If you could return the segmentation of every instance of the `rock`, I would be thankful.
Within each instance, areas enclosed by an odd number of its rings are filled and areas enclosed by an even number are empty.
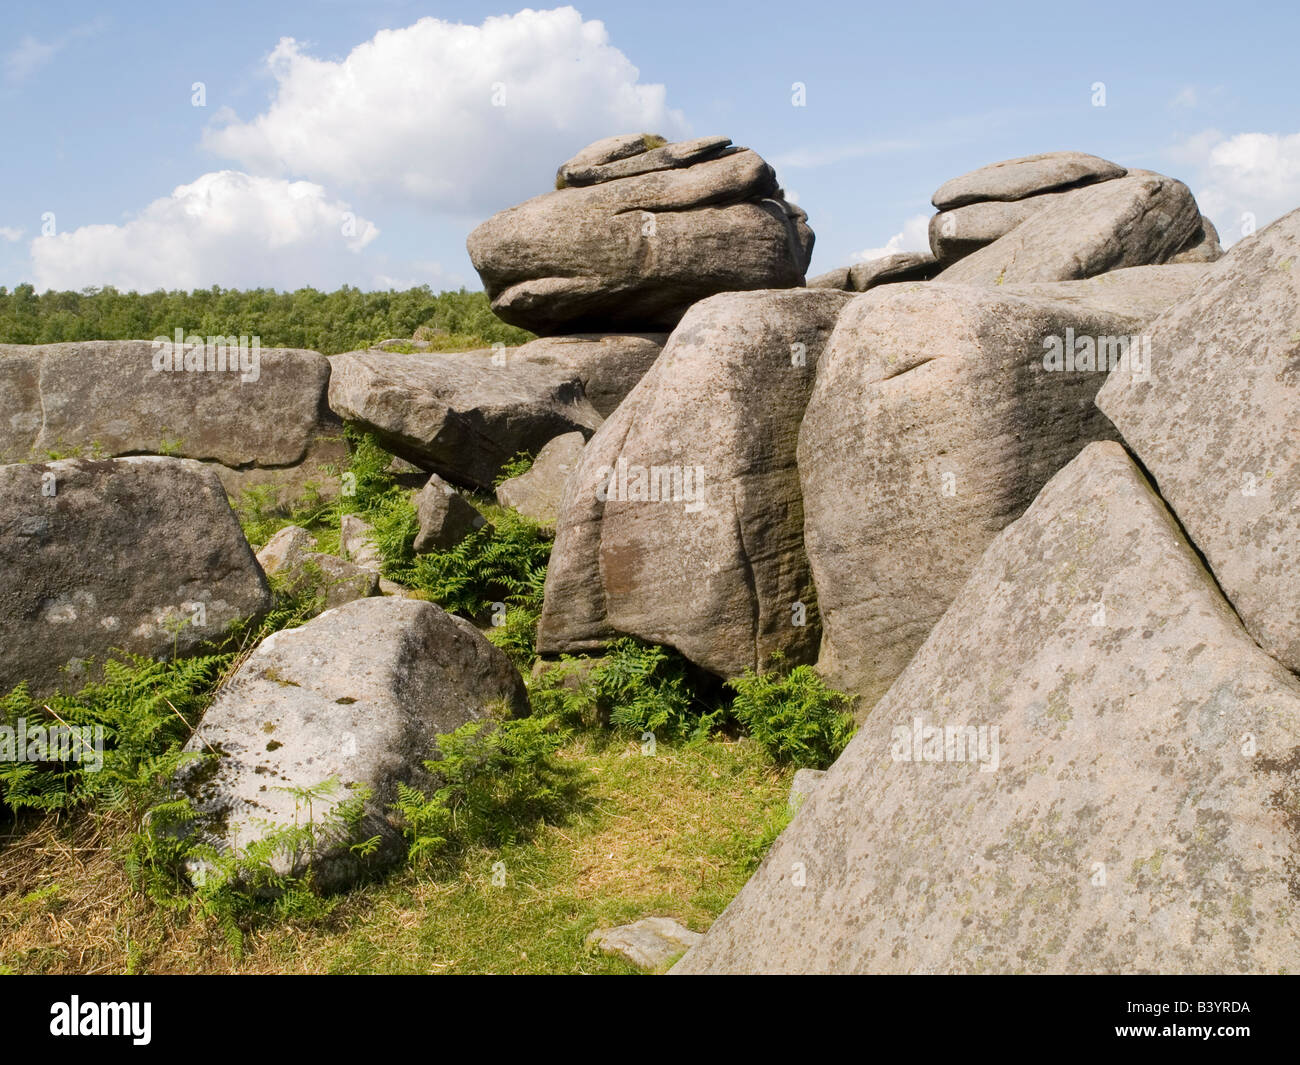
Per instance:
[[[378,571],[381,567],[383,560],[379,550],[374,541],[374,529],[356,513],[346,513],[341,516],[340,525],[340,541],[348,559],[362,568]]]
[[[1300,669],[1300,424],[1300,211],[1295,211],[1236,245],[1212,269],[1207,279],[1190,297],[1170,307],[1150,325],[1151,371],[1144,379],[1110,378],[1096,401],[1149,472],[1248,629],[1261,646],[1290,669]]]
[[[1188,297],[1213,271],[1210,263],[1187,263],[1129,267],[1078,280],[1004,285],[999,293],[1036,299],[1049,299],[1058,304],[1065,303],[1088,309],[1122,315],[1145,323],[1155,318],[1169,307]]]
[[[388,811],[399,781],[418,787],[429,784],[423,762],[433,756],[436,735],[490,715],[497,704],[519,714],[528,706],[522,681],[509,659],[467,624],[426,601],[382,597],[357,600],[318,616],[300,628],[279,631],[263,641],[218,694],[186,748],[191,753],[220,752],[215,767],[199,764],[182,769],[179,782],[200,815],[200,829],[218,847],[242,850],[262,836],[267,825],[282,827],[306,821],[308,813],[285,788],[315,788],[332,779],[341,787],[337,794],[314,801],[310,814],[320,833],[313,871],[317,885],[329,890],[351,884],[368,868],[347,849],[353,838],[339,838],[328,830],[330,812],[354,784],[372,789],[356,839],[381,838],[376,866],[404,854],[403,840]],[[279,854],[273,864],[280,874],[304,875],[307,855]]]
[[[805,768],[797,770],[793,778],[787,804],[789,811],[793,813],[811,796],[820,785],[827,771]]]
[[[907,252],[885,256],[852,266],[848,272],[851,291],[864,292],[878,285],[890,283],[927,280],[939,271],[933,254],[918,252]]]
[[[419,525],[413,548],[418,553],[449,550],[472,532],[485,524],[485,520],[476,508],[443,479],[433,474],[415,500]]]
[[[394,338],[384,340],[373,345],[375,350],[406,352],[425,352],[430,350],[432,346],[431,342],[419,340]]]
[[[490,490],[501,467],[521,450],[534,453],[555,436],[577,430],[589,436],[601,420],[584,395],[580,380],[572,371],[500,359],[490,351],[401,355],[366,351],[334,356],[329,393],[330,406],[342,417],[369,428],[388,449],[456,484]]]
[[[270,591],[215,474],[198,462],[165,457],[130,457],[98,461],[75,459],[40,464],[0,466],[0,691],[28,680],[34,694],[79,688],[86,675],[61,676],[60,667],[103,659],[114,647],[145,656],[189,655],[224,635],[231,622],[261,615],[272,606]]]
[[[244,370],[240,370],[240,349],[187,347],[175,352],[173,345],[134,340],[64,343],[34,346],[0,345],[0,399],[8,417],[0,420],[0,461],[23,462],[43,459],[52,454],[103,458],[135,454],[163,454],[209,462],[233,497],[255,484],[274,484],[281,501],[297,497],[311,481],[326,495],[333,495],[339,479],[325,467],[347,461],[340,425],[325,403],[330,362],[315,351],[243,347]],[[214,370],[199,370],[210,353]],[[216,369],[218,354],[229,369]],[[176,355],[182,369],[169,369]],[[196,368],[184,370],[187,357]]]
[[[929,224],[929,241],[933,254],[941,265],[947,266],[1004,236],[1039,211],[1051,201],[1044,197],[1032,197],[1028,199],[1013,201],[984,201],[941,212],[932,217]]]
[[[819,358],[839,311],[851,298],[842,293],[803,289],[715,295],[691,308],[650,371],[591,440],[565,488],[546,587],[537,647],[541,655],[591,651],[620,632],[675,647],[693,662],[724,677],[767,666],[771,653],[781,649],[792,663],[813,660],[819,633],[815,596],[803,550],[803,509],[795,461],[796,435]]]
[[[1083,153],[1066,151],[1040,154],[994,163],[949,180],[935,192],[932,202],[936,209],[942,211],[981,201],[1017,201],[1036,194],[1066,187],[1097,183],[1124,177],[1127,172],[1124,168],[1098,157]]]
[[[1091,440],[1114,438],[1113,430],[1093,404],[1106,373],[1043,369],[1050,337],[1129,337],[1141,330],[1141,320],[1063,303],[932,282],[884,289],[857,297],[843,310],[822,360],[798,437],[798,465],[804,504],[804,542],[817,592],[823,636],[818,668],[833,687],[857,693],[859,718],[887,690],[952,601],[995,535],[1024,511],[1042,486]]]
[[[492,216],[469,235],[468,250],[498,316],[540,334],[661,330],[674,326],[690,305],[717,292],[802,286],[814,239],[803,211],[784,200],[771,167],[750,149],[735,149],[686,165],[547,193]],[[656,149],[665,159],[684,150],[678,144]],[[626,161],[639,166],[639,154]]]
[[[554,529],[565,484],[569,475],[578,465],[586,443],[581,433],[570,433],[553,439],[542,448],[528,471],[521,475],[502,482],[496,489],[496,498],[501,505],[512,507],[521,514],[546,528]]]
[[[585,167],[566,166],[561,168],[561,177],[567,186],[587,186],[658,171],[681,168],[721,155],[732,143],[727,137],[705,137],[660,146],[619,160]]]
[[[662,917],[646,917],[630,924],[608,929],[595,929],[586,939],[586,947],[619,957],[643,969],[656,970],[667,964],[699,941],[703,936],[686,928],[674,919]]]
[[[1093,444],[1052,480],[1026,514],[997,538],[942,621],[774,846],[760,869],[674,973],[766,972],[1143,973],[1293,973],[1300,964],[1300,914],[1293,895],[1300,845],[1293,824],[1295,750],[1300,743],[1300,683],[1253,645],[1153,490],[1117,443]]]
[[[600,166],[646,152],[667,142],[661,135],[641,133],[618,135],[601,139],[589,145],[559,167],[557,171],[556,187],[560,188],[569,183],[569,174]]]
[[[1193,197],[1184,183],[1151,172],[1132,172],[1129,176],[1042,197],[1052,201],[1004,236],[943,270],[937,277],[948,283],[985,285],[1056,281],[1084,278],[1123,267],[1164,263],[1173,257],[1198,230],[1200,215]]]
[[[1224,252],[1220,244],[1217,230],[1209,218],[1203,215],[1200,220],[1201,226],[1192,236],[1185,247],[1169,261],[1173,263],[1206,263],[1215,262],[1223,256]]]
[[[829,289],[843,291],[851,291],[850,267],[840,267],[808,279],[805,287],[812,289]]]
[[[288,526],[277,532],[257,554],[257,561],[268,576],[280,576],[289,590],[296,594],[321,594],[326,609],[378,593],[378,567],[369,567],[328,554],[317,552],[314,538],[302,527]]]
[[[393,581],[380,577],[377,585],[379,594],[386,596],[397,596],[407,598],[417,598],[412,590]]]
[[[507,360],[553,367],[576,374],[589,401],[602,418],[609,417],[658,357],[667,339],[666,333],[646,334],[582,334],[541,338],[514,349],[507,354]]]

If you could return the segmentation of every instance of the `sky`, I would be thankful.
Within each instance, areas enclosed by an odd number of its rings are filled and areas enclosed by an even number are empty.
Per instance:
[[[581,3],[532,9],[495,4],[344,0],[187,5],[141,0],[119,6],[52,2],[7,8],[0,52],[0,285],[30,282],[38,289],[247,287],[480,288],[464,247],[472,227],[495,212],[552,188],[556,166],[592,140],[622,132],[655,132],[672,139],[720,134],[763,155],[818,236],[810,275],[892,251],[923,249],[932,191],[953,176],[993,161],[1046,151],[1076,149],[1186,180],[1227,245],[1300,204],[1300,112],[1294,78],[1299,9],[1277,3],[1038,3],[690,2]]]

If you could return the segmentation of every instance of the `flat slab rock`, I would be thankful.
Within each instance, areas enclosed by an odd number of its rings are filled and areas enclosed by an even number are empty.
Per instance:
[[[1096,156],[1078,152],[1065,151],[1038,154],[994,163],[951,179],[940,187],[932,197],[932,204],[941,211],[985,200],[1012,201],[1066,186],[1104,181],[1125,176],[1126,169]]]
[[[928,640],[773,847],[757,873],[674,972],[1049,973],[1282,973],[1300,968],[1300,917],[1295,880],[1300,844],[1294,822],[1296,752],[1300,749],[1300,682],[1253,644],[1149,483],[1117,442],[1094,443],[1050,482],[1026,514],[997,538]]]
[[[629,924],[608,929],[597,929],[587,937],[586,946],[619,957],[643,969],[656,970],[668,963],[701,940],[702,934],[691,931],[672,918],[648,917]]]
[[[538,454],[531,467],[524,474],[504,481],[496,488],[496,498],[501,505],[512,507],[521,514],[546,528],[554,530],[567,479],[579,465],[586,443],[581,433],[569,433],[554,439],[546,444]]]

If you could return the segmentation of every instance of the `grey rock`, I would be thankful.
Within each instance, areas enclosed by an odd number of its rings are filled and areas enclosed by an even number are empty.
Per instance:
[[[1004,285],[998,291],[1003,294],[1050,300],[1149,322],[1171,306],[1191,295],[1213,271],[1211,263],[1187,263],[1122,268],[1081,280]]]
[[[826,775],[826,771],[806,768],[797,770],[792,781],[790,792],[787,801],[788,808],[793,814],[815,792]]]
[[[331,831],[329,815],[355,784],[372,789],[357,839],[381,838],[374,865],[381,866],[404,852],[401,834],[388,811],[399,781],[417,787],[429,784],[423,762],[433,756],[436,735],[491,716],[497,706],[522,714],[528,704],[520,676],[506,656],[467,624],[426,601],[382,597],[357,600],[321,614],[300,628],[280,631],[263,641],[214,700],[185,750],[193,753],[220,752],[214,768],[195,764],[183,769],[178,782],[200,815],[198,829],[221,849],[243,850],[268,830],[306,822],[309,813],[286,788],[315,788],[333,779],[340,790],[313,802],[309,817],[320,828],[313,870],[317,885],[327,889],[348,886],[365,871],[366,865],[348,849],[353,839]],[[271,863],[281,874],[304,875],[309,855],[285,851]]]
[[[938,278],[949,283],[986,285],[1057,281],[1084,278],[1122,267],[1165,263],[1184,247],[1200,226],[1200,213],[1190,191],[1181,181],[1148,172],[1131,172],[1129,176],[1042,197],[1052,201],[1006,235],[941,271]]]
[[[311,350],[261,348],[254,363],[251,345],[244,346],[248,370],[240,370],[239,352],[212,348],[213,370],[184,369],[187,358],[192,366],[207,365],[203,349],[132,340],[75,342],[33,346],[0,345],[0,444],[0,461],[24,462],[42,459],[51,453],[103,458],[135,454],[164,454],[210,462],[232,496],[257,484],[274,484],[282,497],[297,496],[310,480],[327,496],[336,492],[337,478],[325,468],[346,456],[340,425],[325,403],[330,367],[327,358]],[[216,370],[218,353],[230,369]]]
[[[672,327],[693,302],[723,291],[802,286],[814,239],[803,212],[783,199],[772,168],[751,150],[738,150],[691,165],[547,193],[493,216],[469,234],[468,251],[499,317],[540,334],[659,330]]]
[[[805,287],[812,289],[828,289],[842,291],[851,291],[850,267],[840,267],[808,279]]]
[[[662,917],[646,917],[630,924],[608,929],[596,929],[586,939],[586,946],[621,958],[643,969],[656,971],[697,943],[703,936],[686,928],[674,919]]]
[[[352,562],[366,569],[379,570],[383,560],[379,550],[374,541],[374,529],[356,513],[346,513],[340,517],[340,539],[347,558]]]
[[[602,418],[609,417],[657,358],[667,339],[667,333],[644,334],[581,334],[540,338],[507,352],[507,360],[559,368],[576,374],[589,401]]]
[[[587,146],[560,166],[557,171],[557,189],[568,183],[568,174],[610,163],[649,151],[652,147],[666,143],[664,138],[656,134],[639,133],[618,135],[601,139]]]
[[[1102,388],[1096,401],[1152,476],[1251,634],[1265,650],[1293,670],[1300,670],[1300,411],[1300,213],[1295,211],[1236,245],[1213,267],[1206,281],[1190,297],[1170,307],[1150,325],[1151,373],[1144,379],[1115,375]]]
[[[1124,168],[1101,158],[1083,153],[1066,151],[1039,154],[994,163],[949,180],[938,189],[932,198],[933,206],[942,211],[981,201],[1013,201],[1063,187],[1101,182],[1125,176],[1127,172]]]
[[[1044,197],[1037,196],[1015,201],[984,201],[941,212],[932,217],[929,224],[929,241],[933,254],[942,265],[947,266],[1004,236],[1053,201]]]
[[[364,566],[337,556],[316,551],[316,542],[306,530],[296,526],[287,526],[277,532],[257,554],[257,560],[266,575],[280,577],[288,590],[297,594],[321,594],[326,609],[378,593],[378,567]]]
[[[567,165],[561,168],[560,175],[566,186],[587,186],[652,172],[685,167],[707,159],[715,158],[731,145],[730,138],[714,136],[667,144],[615,161],[582,167]]]
[[[589,436],[601,420],[584,395],[580,380],[572,371],[515,361],[490,351],[460,353],[390,354],[367,351],[333,356],[329,395],[330,406],[342,417],[367,427],[393,452],[457,484],[490,490],[500,468],[520,451],[535,452],[552,437],[577,430]]]
[[[907,252],[885,256],[854,265],[849,270],[849,283],[851,291],[864,292],[882,284],[927,280],[938,272],[938,263],[932,254],[920,252]]]
[[[1253,645],[1153,490],[1117,443],[1093,444],[1051,481],[1027,513],[998,537],[926,643],[777,842],[752,880],[673,972],[1056,973],[1282,973],[1300,967],[1300,914],[1293,895],[1300,844],[1288,814],[1300,728],[1300,683]],[[953,739],[913,741],[920,728],[954,728]]]
[[[554,529],[566,481],[580,461],[586,442],[581,433],[570,433],[553,439],[542,448],[528,471],[521,475],[502,482],[496,489],[496,498],[501,505],[511,507],[545,528]]]
[[[446,481],[433,474],[415,499],[419,528],[412,548],[418,553],[448,550],[484,524],[485,520],[478,510]]]
[[[76,678],[60,676],[59,668],[91,658],[101,661],[114,647],[145,656],[189,655],[224,634],[232,621],[260,615],[271,607],[270,591],[216,476],[199,462],[172,458],[132,457],[97,461],[73,459],[48,463],[0,465],[0,689],[6,692],[21,681],[29,681],[34,693],[79,686]]]
[[[782,650],[791,662],[812,661],[819,632],[815,595],[803,550],[803,506],[794,459],[798,427],[820,355],[840,310],[852,298],[843,293],[801,289],[716,295],[691,308],[650,371],[589,442],[578,467],[566,483],[547,582],[537,647],[541,654],[591,651],[620,632],[673,646],[698,665],[725,677],[766,666],[773,651]]]
[[[804,542],[817,592],[823,635],[818,670],[837,688],[857,693],[859,718],[889,688],[951,602],[996,534],[1025,510],[1043,485],[1090,441],[1113,438],[1115,432],[1093,404],[1105,372],[1045,371],[1046,338],[1131,336],[1140,332],[1141,320],[1062,302],[1013,296],[1002,291],[931,283],[890,287],[858,296],[844,309],[818,368],[816,383],[799,431],[798,460],[804,507]]]
[[[1222,258],[1224,251],[1220,244],[1217,230],[1209,218],[1202,214],[1200,227],[1189,240],[1186,246],[1169,261],[1175,263],[1212,263]]]

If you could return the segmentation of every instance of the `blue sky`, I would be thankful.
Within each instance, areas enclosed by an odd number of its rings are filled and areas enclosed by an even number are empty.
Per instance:
[[[1247,212],[1262,225],[1300,203],[1300,123],[1294,79],[1298,13],[1273,4],[1000,3],[995,5],[818,3],[587,3],[528,11],[495,3],[267,2],[200,5],[142,2],[116,7],[76,3],[10,8],[0,52],[0,103],[7,157],[0,174],[0,285],[31,281],[39,288],[236,286],[479,287],[463,247],[466,234],[481,218],[550,187],[557,164],[596,136],[646,129],[673,137],[724,134],[764,155],[809,215],[817,237],[813,274],[889,249],[923,247],[929,196],[945,179],[990,161],[1048,150],[1078,149],[1185,179],[1228,243],[1238,238]],[[806,107],[792,106],[794,83],[806,85]]]

